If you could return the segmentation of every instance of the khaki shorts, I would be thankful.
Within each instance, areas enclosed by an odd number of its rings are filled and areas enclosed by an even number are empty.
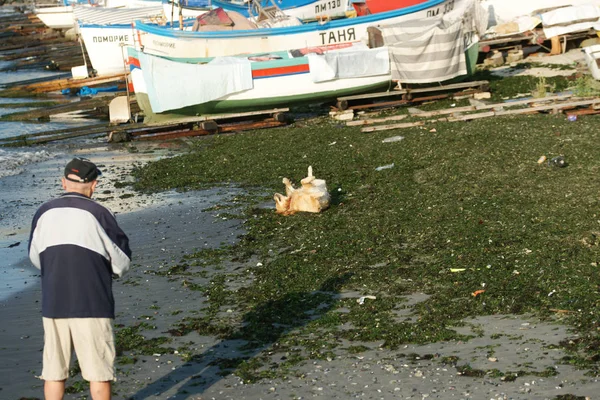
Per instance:
[[[43,367],[41,379],[52,381],[62,381],[68,377],[72,348],[75,350],[83,378],[88,381],[97,382],[102,382],[115,380],[114,370],[115,350],[112,318],[71,318],[61,319],[43,318],[44,336]]]

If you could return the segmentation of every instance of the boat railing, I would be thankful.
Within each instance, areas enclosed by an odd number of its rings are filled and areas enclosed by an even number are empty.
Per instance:
[[[256,22],[269,21],[270,23],[274,23],[282,20],[287,19],[287,15],[271,0],[251,0],[248,4],[250,17]]]

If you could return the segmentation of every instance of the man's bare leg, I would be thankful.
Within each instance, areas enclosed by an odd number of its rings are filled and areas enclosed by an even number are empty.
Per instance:
[[[105,381],[103,382],[90,382],[90,392],[93,400],[111,400],[111,381]]]
[[[46,400],[62,400],[64,395],[65,389],[65,380],[61,381],[50,381],[46,380],[44,384],[44,396]]]

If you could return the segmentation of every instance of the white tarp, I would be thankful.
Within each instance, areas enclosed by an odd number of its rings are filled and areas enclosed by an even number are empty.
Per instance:
[[[481,7],[488,13],[489,17],[488,27],[512,21],[519,16],[528,15],[536,15],[540,12],[558,7],[571,6],[576,6],[588,4],[600,5],[600,0],[480,0]]]
[[[323,54],[316,54],[312,53],[308,55],[310,75],[313,82],[320,82],[338,79],[373,76],[388,74],[390,71],[390,66],[389,53],[387,47],[360,50],[354,51],[340,51],[330,52]]]
[[[420,25],[406,23],[396,26],[386,27],[382,29],[384,41],[389,47],[392,73],[392,79],[398,80],[403,83],[422,83],[441,82],[467,73],[466,65],[463,27],[462,21],[459,20],[447,26],[443,21],[439,24],[424,25],[422,20]]]
[[[520,33],[527,32],[532,30],[541,23],[541,19],[539,17],[531,16],[519,16],[511,21],[493,26],[486,31],[486,38],[508,36]]]
[[[392,75],[392,79],[398,80],[402,83],[432,83],[445,81],[467,73],[465,50],[479,40],[478,32],[482,25],[480,19],[483,15],[474,1],[465,1],[459,7],[444,15],[442,19],[436,21],[420,20],[408,21],[397,24],[380,26],[384,44],[389,48]]]
[[[253,88],[251,62],[245,58],[231,57],[219,57],[206,64],[199,65],[173,61],[149,55],[141,52],[139,56],[140,65],[146,86],[149,99],[153,112],[158,113],[204,103],[218,99],[230,94],[248,90]]]
[[[566,7],[544,13],[540,15],[542,22],[545,36],[548,38],[565,34],[589,29],[599,22],[600,16],[600,6],[595,4]]]

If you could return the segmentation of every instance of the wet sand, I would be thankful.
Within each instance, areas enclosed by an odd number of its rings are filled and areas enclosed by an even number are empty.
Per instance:
[[[228,188],[183,193],[125,196],[132,193],[129,188],[113,188],[114,181],[124,181],[133,160],[141,161],[172,154],[178,150],[142,154],[124,152],[117,149],[95,148],[81,153],[105,166],[105,177],[96,197],[115,212],[121,225],[130,237],[134,258],[131,272],[113,285],[117,307],[116,324],[127,327],[144,321],[154,328],[141,331],[146,338],[171,337],[173,341],[167,345],[175,349],[186,347],[201,356],[187,363],[180,351],[138,357],[135,364],[118,365],[118,382],[114,385],[115,399],[305,399],[309,398],[340,399],[358,398],[375,399],[552,399],[559,395],[570,394],[595,398],[600,386],[597,380],[558,361],[566,354],[550,347],[571,336],[565,327],[522,316],[489,316],[467,321],[456,331],[476,336],[467,342],[436,343],[422,346],[408,345],[396,350],[382,349],[380,343],[344,343],[335,350],[335,356],[324,360],[307,360],[294,367],[285,379],[267,379],[249,385],[233,374],[223,374],[214,361],[267,356],[274,365],[283,363],[286,355],[268,349],[247,351],[242,348],[244,343],[191,333],[180,337],[171,336],[167,331],[184,318],[201,315],[206,300],[202,291],[190,290],[182,280],[152,273],[178,263],[183,256],[204,248],[218,248],[224,244],[234,244],[244,232],[242,222],[219,213],[213,206],[230,203],[241,190]],[[0,399],[42,398],[42,382],[35,377],[41,373],[42,329],[41,325],[39,273],[22,258],[15,266],[17,279],[28,278],[28,288],[0,302],[0,360]],[[20,245],[3,251],[24,251],[30,216],[41,202],[60,193],[55,178],[71,154],[65,155],[36,166],[34,183],[38,185],[35,191],[27,192],[28,182],[21,177],[3,185],[13,185],[14,198],[4,196],[3,201],[15,201],[20,195],[21,201],[8,225],[3,224],[2,239],[6,242],[22,241]],[[221,267],[207,266],[204,275],[187,278],[199,285],[207,284],[214,275],[227,273],[229,287],[240,287],[252,283],[252,269],[260,260],[251,260],[246,263]],[[451,363],[443,363],[450,357],[455,357],[475,370],[488,370],[538,372],[554,369],[557,375],[542,377],[524,374],[511,381],[491,376],[465,376]],[[397,318],[412,319],[411,306],[427,298],[424,294],[415,294],[406,298],[407,309]],[[240,318],[235,307],[223,309],[223,318]],[[353,355],[342,349],[362,344],[367,350]],[[83,392],[67,395],[66,399],[80,399],[88,394]],[[360,298],[361,293],[338,293],[342,297]],[[81,379],[78,375],[67,384]]]

